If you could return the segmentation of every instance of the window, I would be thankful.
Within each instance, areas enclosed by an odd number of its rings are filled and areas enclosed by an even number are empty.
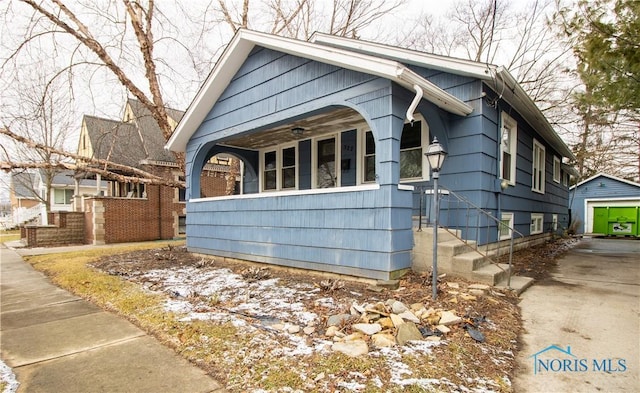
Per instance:
[[[570,183],[570,174],[566,172],[564,172],[563,177],[563,185],[567,187],[568,187]]]
[[[561,162],[559,158],[555,156],[554,155],[553,162],[553,181],[557,183],[561,183]]]
[[[287,146],[275,150],[271,150],[263,152],[262,157],[262,191],[268,191],[286,189],[297,189],[297,178],[296,167],[297,159],[295,146]]]
[[[558,216],[557,214],[553,214],[552,217],[552,231],[555,232],[558,230]]]
[[[544,215],[541,213],[532,213],[531,216],[530,234],[532,235],[535,234],[539,234],[543,232]]]
[[[534,139],[533,142],[532,172],[532,190],[536,192],[543,193],[545,192],[545,148],[538,141]]]
[[[403,130],[400,145],[400,179],[411,179],[422,178],[423,161],[422,146],[422,121],[414,121],[413,124],[409,123],[405,124]]]
[[[404,124],[403,130],[400,143],[400,179],[404,180],[423,179],[423,168],[429,167],[423,154],[423,143],[428,143],[427,131],[422,121],[414,121],[413,125],[409,123]],[[373,135],[371,131],[367,131],[365,134],[363,161],[363,182],[371,182],[375,181],[375,143]]]
[[[501,216],[499,231],[499,240],[510,239],[512,235],[513,221],[514,217],[513,213],[502,213]]]
[[[371,131],[367,131],[365,134],[364,165],[364,182],[371,182],[375,181],[375,143],[373,135]]]
[[[178,234],[186,234],[186,216],[179,216],[178,219]]]
[[[501,152],[500,178],[508,181],[508,184],[515,185],[516,161],[517,133],[517,124],[514,119],[504,112],[502,112],[502,123],[500,148]]]
[[[282,149],[282,163],[281,168],[282,189],[296,189],[296,151],[295,147],[289,147]]]
[[[54,189],[54,203],[60,205],[70,205],[73,197],[74,191],[70,189]]]
[[[277,190],[277,156],[276,151],[268,151],[270,152],[265,152],[263,156],[264,160],[263,167],[263,190]]]
[[[339,185],[337,162],[338,164],[336,146],[337,146],[336,137],[331,137],[316,141],[316,188],[331,188]]]
[[[185,202],[186,200],[186,188],[178,188],[178,201],[181,202]],[[186,180],[185,176],[178,176],[178,181],[180,181],[185,182]]]

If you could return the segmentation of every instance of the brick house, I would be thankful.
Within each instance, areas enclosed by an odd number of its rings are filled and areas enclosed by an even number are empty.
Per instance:
[[[168,239],[184,235],[186,218],[185,194],[183,189],[166,186],[108,180],[107,192],[102,195],[88,195],[83,197],[82,209],[85,213],[85,242],[95,244]],[[123,120],[108,119],[85,115],[83,119],[78,148],[79,155],[107,160],[146,171],[165,178],[184,180],[183,175],[173,153],[164,150],[165,141],[161,131],[148,109],[137,100],[129,99],[125,105]],[[234,185],[228,186],[228,180],[235,161],[222,157],[211,159],[202,175],[202,196],[219,196],[233,193]],[[167,112],[172,124],[177,124],[184,112],[168,108]],[[88,172],[79,176],[96,177]],[[121,171],[121,175],[133,175]]]

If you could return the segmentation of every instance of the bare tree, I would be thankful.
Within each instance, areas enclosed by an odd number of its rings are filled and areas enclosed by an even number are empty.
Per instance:
[[[31,166],[35,163],[47,163],[51,166],[40,168],[38,177],[42,180],[43,193],[30,181],[20,185],[43,203],[50,212],[52,196],[49,192],[54,178],[59,172],[58,165],[63,162],[69,162],[68,158],[56,152],[71,148],[72,132],[71,100],[66,89],[62,86],[60,80],[49,81],[40,73],[29,76],[20,82],[12,92],[5,91],[5,96],[13,97],[12,101],[5,101],[0,105],[4,118],[10,121],[4,128],[11,128],[28,140],[40,145],[53,147],[49,150],[37,149],[22,143],[13,138],[8,138],[0,152],[0,162],[19,161],[26,163],[25,166]],[[20,179],[28,179],[28,176]]]
[[[316,30],[356,37],[360,31],[400,5],[406,0],[334,0],[330,8],[322,9],[316,0],[264,0],[259,2],[218,0],[185,4],[157,3],[153,0],[139,1],[92,0],[64,1],[13,0],[0,6],[0,14],[4,16],[0,75],[4,84],[19,84],[23,70],[33,67],[50,70],[46,76],[51,84],[61,80],[67,81],[71,98],[78,100],[88,99],[94,101],[94,106],[120,105],[125,96],[133,96],[147,108],[167,139],[171,136],[173,129],[167,115],[168,97],[174,97],[171,106],[180,107],[190,100],[222,48],[222,44],[211,44],[211,40],[227,42],[230,34],[222,31],[224,26],[230,27],[232,32],[244,27],[299,38],[307,38]],[[29,137],[3,117],[5,128],[15,130],[12,134]],[[15,161],[4,161],[4,168],[15,167]],[[114,103],[109,103],[108,97],[116,94],[119,99]],[[112,87],[121,86],[120,93]]]

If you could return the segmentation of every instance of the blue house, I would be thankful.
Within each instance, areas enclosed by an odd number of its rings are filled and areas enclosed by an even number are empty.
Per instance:
[[[420,214],[420,191],[431,186],[431,175],[424,152],[435,136],[449,154],[440,175],[440,184],[488,212],[527,236],[547,236],[552,228],[568,224],[568,172],[562,160],[574,156],[508,71],[500,67],[317,33],[307,42],[246,30],[239,30],[192,102],[166,147],[173,151],[186,153],[187,213],[187,246],[190,251],[232,258],[379,279],[394,278],[411,267],[411,255],[414,247],[415,217]],[[200,198],[200,175],[206,162],[215,155],[233,156],[242,161],[241,194],[228,197]],[[495,243],[506,235],[496,225],[478,224],[475,230],[483,234],[481,243]],[[455,229],[466,217],[448,218],[446,225]]]
[[[596,224],[594,229],[597,214],[611,212],[611,218],[615,218],[616,210],[621,214],[628,215],[630,221],[633,214],[627,214],[640,207],[640,184],[607,174],[601,173],[580,182],[572,187],[570,193],[570,203],[573,225],[576,233],[583,234],[597,233],[602,234],[608,234],[606,226]],[[638,217],[636,212],[635,220],[629,222],[636,224],[629,227],[637,233]],[[609,217],[603,217],[601,222],[607,224]]]

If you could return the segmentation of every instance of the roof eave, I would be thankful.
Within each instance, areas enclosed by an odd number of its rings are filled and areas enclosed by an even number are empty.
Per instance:
[[[505,67],[499,67],[496,71],[496,78],[492,78],[497,83],[500,78],[503,85],[494,87],[501,93],[502,98],[512,106],[517,109],[526,121],[549,143],[556,149],[559,154],[572,160],[576,159],[574,154],[555,131],[539,108]]]
[[[366,54],[357,53],[337,48],[241,29],[235,35],[187,110],[183,118],[164,148],[178,152],[184,152],[189,138],[204,120],[210,109],[218,99],[252,49],[256,45],[325,63],[366,73],[391,80],[409,89],[418,84],[425,92],[425,98],[447,111],[460,115],[468,115],[473,109],[467,104],[428,81],[396,61],[379,58]]]

